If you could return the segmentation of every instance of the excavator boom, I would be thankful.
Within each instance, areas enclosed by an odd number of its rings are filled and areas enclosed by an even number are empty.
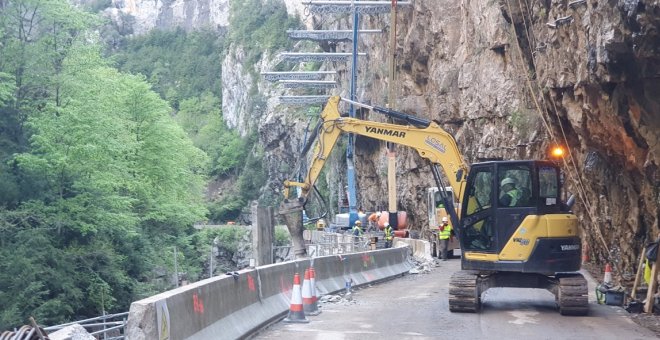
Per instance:
[[[280,211],[301,208],[341,134],[351,133],[414,148],[422,158],[429,160],[438,189],[444,190],[441,168],[461,206],[460,222],[449,196],[441,193],[461,246],[461,270],[451,277],[449,291],[449,310],[456,312],[477,312],[481,305],[481,294],[489,288],[499,287],[536,288],[547,289],[555,295],[561,315],[585,315],[588,311],[587,282],[581,274],[575,272],[580,266],[581,241],[579,237],[577,217],[562,207],[560,172],[558,165],[550,161],[536,160],[497,161],[471,164],[470,174],[453,137],[436,123],[416,116],[350,101],[332,96],[323,110],[317,132],[317,139],[308,173],[302,182],[285,182],[285,188],[302,187],[302,195],[295,200],[285,199]],[[341,100],[405,121],[406,125],[375,122],[340,116],[339,105]],[[302,228],[298,228],[299,237],[297,249],[303,249]]]
[[[322,121],[319,125],[318,136],[308,173],[302,182],[285,181],[285,198],[289,198],[289,188],[294,186],[302,189],[301,197],[304,201],[312,188],[338,139],[344,133],[352,133],[398,144],[414,148],[422,158],[428,159],[435,166],[441,167],[458,199],[462,200],[468,168],[464,161],[453,136],[434,122],[427,121],[418,117],[381,108],[376,108],[350,101],[351,103],[372,109],[375,111],[390,115],[414,125],[402,125],[369,121],[346,117],[342,117],[339,112],[339,104],[341,100],[349,101],[336,96],[330,98],[321,114]],[[452,219],[457,226],[458,218],[452,215]],[[439,174],[434,172],[434,177],[439,181]],[[445,186],[441,183],[437,183],[440,188]]]

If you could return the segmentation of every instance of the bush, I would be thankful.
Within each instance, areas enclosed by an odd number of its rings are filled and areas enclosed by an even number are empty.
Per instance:
[[[239,195],[230,195],[224,197],[218,201],[211,202],[208,207],[210,220],[218,222],[223,221],[227,221],[236,220],[240,215],[242,208],[248,203]]]
[[[244,0],[231,2],[229,26],[230,30],[228,43],[236,43],[244,46],[247,54],[244,63],[245,69],[252,73],[255,72],[254,65],[261,58],[263,51],[277,51],[290,47],[292,43],[288,37],[286,30],[302,27],[299,18],[289,17],[284,4],[279,1],[271,0],[264,1],[258,0]]]
[[[291,244],[289,231],[288,230],[285,226],[275,226],[274,243],[274,247],[290,245]]]

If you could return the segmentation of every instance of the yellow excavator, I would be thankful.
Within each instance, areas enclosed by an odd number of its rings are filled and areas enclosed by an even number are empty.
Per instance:
[[[456,210],[450,195],[443,190],[439,191],[462,249],[461,270],[452,275],[449,290],[449,309],[453,312],[478,312],[481,308],[481,294],[490,288],[501,287],[547,289],[555,295],[561,315],[584,315],[588,313],[587,281],[578,271],[581,265],[581,244],[577,217],[569,211],[570,206],[561,201],[560,168],[555,162],[546,160],[494,161],[477,163],[467,166],[452,135],[432,121],[385,108],[367,105],[335,96],[330,98],[322,111],[311,165],[303,182],[284,181],[284,203],[289,211],[296,206],[302,208],[338,138],[345,133],[352,133],[414,148],[421,157],[428,160],[437,188],[446,188],[441,170],[462,208]],[[383,123],[342,116],[338,113],[340,100],[392,117],[403,124]],[[290,187],[301,187],[301,195],[295,199],[289,197]]]

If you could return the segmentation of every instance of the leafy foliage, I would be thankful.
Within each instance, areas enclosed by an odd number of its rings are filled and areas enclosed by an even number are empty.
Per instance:
[[[186,227],[206,216],[203,195],[208,160],[204,152],[196,147],[172,117],[169,105],[154,92],[143,76],[133,76],[120,73],[101,57],[97,38],[86,29],[96,22],[94,18],[71,7],[66,1],[8,1],[0,14],[1,31],[8,33],[0,37],[0,105],[2,137],[2,193],[0,197],[0,297],[0,330],[24,324],[28,315],[34,315],[42,324],[55,324],[108,311],[126,310],[131,301],[168,287],[170,283],[160,284],[157,268],[172,268],[161,252],[168,244],[183,243],[184,255],[187,249]],[[34,21],[45,24],[32,27],[31,35],[26,37],[25,24],[30,22],[15,16],[19,7],[32,9],[24,13],[35,13]]]
[[[199,97],[186,99],[182,101],[176,118],[179,123],[188,133],[195,145],[203,149],[211,159],[211,175],[220,176],[227,175],[231,172],[239,170],[241,165],[245,163],[246,155],[245,151],[248,141],[242,138],[234,131],[228,129],[223,121],[219,107],[219,100],[207,91]]]
[[[274,237],[274,244],[273,244],[275,247],[280,246],[284,246],[289,245],[291,244],[290,235],[290,234],[286,226],[275,226]]]
[[[197,96],[210,91],[216,98],[221,98],[221,61],[219,56],[222,52],[223,38],[216,32],[208,30],[189,33],[180,28],[174,31],[163,31],[155,30],[144,36],[125,40],[122,50],[114,56],[119,69],[135,74],[139,73],[144,75],[156,92],[160,93],[175,109],[179,109],[180,100]]]
[[[221,110],[221,56],[226,45],[221,32],[155,31],[143,37],[124,39],[115,31],[108,37],[99,17],[76,8],[65,0],[0,0],[0,190],[0,330],[22,325],[31,314],[42,324],[55,324],[127,309],[130,302],[172,287],[175,251],[179,268],[192,280],[199,279],[212,239],[229,244],[243,235],[239,230],[196,233],[191,224],[208,218],[227,219],[238,216],[247,204],[260,197],[266,174],[262,166],[263,152],[254,135],[245,139],[225,126]],[[251,60],[258,60],[262,46],[275,50],[287,44],[285,30],[297,25],[278,1],[233,2],[233,23],[238,25],[230,39],[245,45]],[[234,187],[218,202],[203,201],[207,175],[236,179]],[[109,5],[107,0],[93,1],[88,9],[96,11]],[[108,58],[102,51],[115,51],[119,46],[120,52]],[[252,87],[253,97],[258,97],[257,88]],[[252,109],[265,102],[256,101]]]
[[[289,47],[291,43],[286,33],[286,30],[299,28],[301,21],[297,18],[288,17],[285,6],[281,1],[269,0],[264,1],[258,0],[231,1],[230,16],[230,30],[228,44],[235,43],[243,46],[246,54],[244,61],[244,65],[249,71],[254,72],[254,66],[261,58],[263,51],[274,51]]]

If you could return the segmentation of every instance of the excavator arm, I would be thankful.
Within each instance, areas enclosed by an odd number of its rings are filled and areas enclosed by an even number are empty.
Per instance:
[[[289,200],[289,188],[294,187],[300,187],[302,191],[299,202],[303,204],[317,179],[324,165],[341,134],[346,133],[352,133],[407,146],[415,149],[422,158],[428,159],[433,166],[433,174],[439,188],[444,188],[437,167],[441,167],[459,201],[462,201],[468,168],[464,161],[453,136],[432,121],[426,121],[418,117],[382,108],[374,107],[343,99],[335,95],[329,99],[321,115],[322,120],[319,126],[318,136],[308,173],[302,182],[285,181],[285,198]],[[402,125],[376,122],[341,116],[339,112],[340,99],[369,109],[386,114],[414,125]],[[453,224],[458,226],[458,218],[454,213],[452,217]],[[451,213],[455,209],[448,209]]]

